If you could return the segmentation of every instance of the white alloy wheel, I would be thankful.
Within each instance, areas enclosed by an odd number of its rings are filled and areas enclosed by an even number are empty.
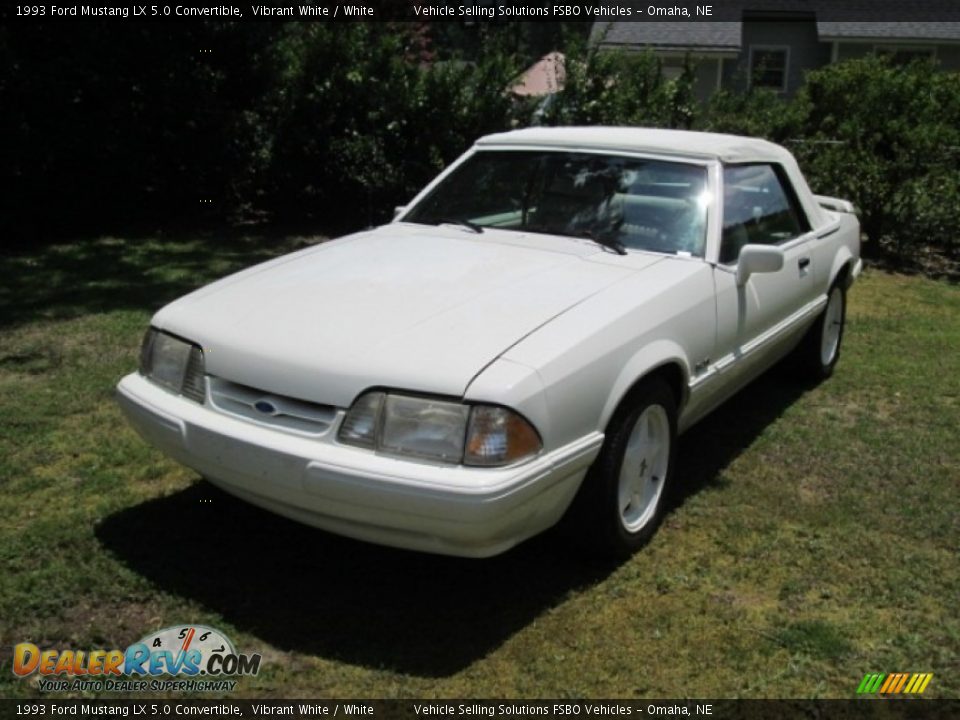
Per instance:
[[[834,286],[831,291],[824,314],[820,347],[820,361],[823,366],[829,366],[833,364],[839,349],[844,319],[844,295],[842,289],[838,286]]]
[[[663,517],[671,493],[674,462],[676,453],[677,403],[674,391],[662,376],[652,376],[641,381],[624,399],[607,426],[603,448],[582,485],[570,511],[571,524],[581,538],[607,556],[628,558],[652,537]]]
[[[632,429],[625,448],[618,481],[618,500],[619,516],[624,529],[630,533],[636,533],[646,526],[655,515],[662,495],[669,466],[671,439],[671,428],[666,410],[661,405],[651,404],[644,409],[638,417]]]
[[[801,377],[809,381],[820,382],[831,376],[840,356],[845,326],[846,294],[844,280],[841,276],[828,290],[826,305],[799,344],[794,353],[794,364]]]

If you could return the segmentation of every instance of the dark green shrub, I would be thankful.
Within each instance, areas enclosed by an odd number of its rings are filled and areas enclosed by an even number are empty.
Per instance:
[[[915,62],[907,66],[897,65],[886,59],[874,56],[831,66],[810,73],[797,101],[806,105],[806,116],[801,130],[804,142],[794,148],[813,185],[820,193],[833,194],[852,200],[858,207],[864,232],[871,241],[891,246],[901,256],[919,243],[947,248],[955,246],[960,227],[957,159],[960,146],[960,75],[938,72],[931,62]]]
[[[772,90],[760,88],[741,92],[722,90],[712,96],[698,120],[696,128],[708,131],[734,134],[765,138],[777,143],[788,144],[798,137],[806,111],[804,102],[796,100],[788,100]]]
[[[475,61],[420,62],[407,44],[410,36],[384,25],[348,24],[334,26],[306,24],[293,28],[274,49],[277,81],[273,96],[274,116],[268,186],[271,206],[290,214],[352,213],[352,224],[365,224],[389,219],[388,207],[403,202],[471,144],[478,135],[510,128],[513,106],[506,90],[518,69],[508,54],[492,47]]]

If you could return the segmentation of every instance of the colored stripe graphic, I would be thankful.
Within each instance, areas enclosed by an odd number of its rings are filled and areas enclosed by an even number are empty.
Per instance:
[[[882,695],[883,694],[887,693],[895,683],[899,677],[899,673],[893,673],[888,676],[886,680],[883,684],[879,691]]]
[[[923,693],[933,676],[933,673],[922,673],[917,675],[918,680],[916,682],[912,692],[915,694],[919,694]]]
[[[860,685],[857,690],[858,695],[866,693],[870,694],[875,693],[879,690],[880,685],[886,676],[884,673],[867,673],[864,677]]]
[[[857,689],[857,694],[870,694],[877,693],[889,695],[896,694],[923,694],[933,677],[933,673],[866,673]]]

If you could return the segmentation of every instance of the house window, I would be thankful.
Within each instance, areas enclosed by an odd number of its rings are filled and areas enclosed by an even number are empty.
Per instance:
[[[774,89],[781,92],[785,92],[787,88],[787,78],[789,59],[789,49],[785,47],[751,46],[750,51],[750,86]]]
[[[877,55],[890,58],[892,63],[896,65],[906,65],[917,60],[929,60],[935,58],[935,47],[910,46],[906,46],[891,44],[877,45],[873,49]]]
[[[677,80],[682,76],[684,68],[680,65],[675,65],[665,62],[662,67],[662,74],[665,80]]]

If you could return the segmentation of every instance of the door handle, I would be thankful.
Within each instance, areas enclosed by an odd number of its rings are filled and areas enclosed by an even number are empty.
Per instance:
[[[801,257],[798,261],[798,265],[800,270],[804,270],[808,268],[812,260],[808,257]]]

